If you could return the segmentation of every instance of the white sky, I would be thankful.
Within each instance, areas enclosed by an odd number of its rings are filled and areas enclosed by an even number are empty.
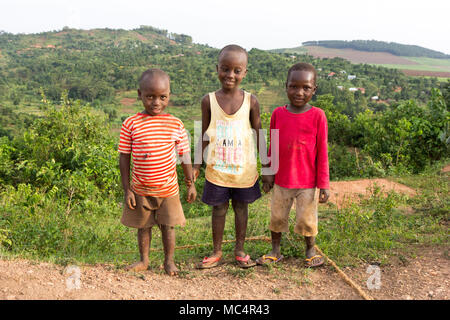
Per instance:
[[[36,33],[45,31],[60,30],[65,26],[84,29],[99,28],[114,28],[130,29],[137,28],[141,25],[148,25],[173,32],[190,35],[195,43],[207,44],[219,48],[231,43],[236,43],[248,49],[255,47],[261,49],[286,48],[299,46],[302,42],[312,40],[376,40],[417,45],[450,54],[450,1],[446,0],[311,0],[258,0],[149,0],[145,1],[129,0],[81,0],[77,1],[61,0],[0,0],[0,30],[15,33]]]

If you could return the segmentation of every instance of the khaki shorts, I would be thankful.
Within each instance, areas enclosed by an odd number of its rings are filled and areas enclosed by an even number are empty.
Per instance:
[[[296,224],[293,232],[309,237],[316,236],[318,232],[318,217],[317,208],[316,189],[290,189],[281,187],[275,184],[273,190],[271,206],[271,221],[269,227],[270,230],[274,232],[289,232],[289,214],[293,204],[294,198],[296,201]]]
[[[123,204],[123,212],[121,220],[121,223],[126,226],[136,228],[149,228],[155,225],[155,224],[160,225],[174,226],[179,225],[184,226],[186,221],[179,197],[179,194],[166,198],[161,198],[137,195],[135,192],[136,206],[134,210],[130,209],[126,203]]]

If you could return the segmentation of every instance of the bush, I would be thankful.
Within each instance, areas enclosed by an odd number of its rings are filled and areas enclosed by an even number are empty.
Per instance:
[[[2,186],[0,197],[0,242],[13,252],[20,252],[47,258],[59,255],[82,254],[88,250],[96,250],[100,251],[116,246],[112,240],[125,231],[123,227],[120,232],[116,230],[110,235],[98,223],[100,217],[104,218],[110,216],[118,221],[120,213],[119,203],[122,199],[116,142],[110,137],[107,115],[94,112],[91,108],[69,100],[63,96],[63,105],[58,108],[49,104],[43,107],[43,116],[35,119],[30,128],[11,141],[5,137],[0,138],[0,179]],[[86,238],[98,240],[96,245]]]

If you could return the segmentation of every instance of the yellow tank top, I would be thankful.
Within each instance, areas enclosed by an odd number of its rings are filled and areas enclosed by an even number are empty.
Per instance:
[[[209,93],[211,114],[211,119],[206,134],[209,138],[209,143],[207,152],[205,177],[210,182],[223,187],[245,188],[252,187],[255,183],[258,177],[256,155],[255,132],[252,130],[249,118],[250,114],[250,109],[251,93],[244,91],[244,99],[240,108],[232,116],[225,113],[218,103],[214,92]]]

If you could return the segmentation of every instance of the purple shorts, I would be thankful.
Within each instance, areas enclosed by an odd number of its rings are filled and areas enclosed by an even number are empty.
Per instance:
[[[202,198],[202,202],[209,205],[214,206],[220,205],[227,202],[231,199],[237,201],[247,203],[251,203],[261,197],[260,185],[259,184],[259,178],[256,182],[253,187],[245,188],[238,188],[224,187],[216,185],[212,183],[205,179],[205,184],[203,190]]]

